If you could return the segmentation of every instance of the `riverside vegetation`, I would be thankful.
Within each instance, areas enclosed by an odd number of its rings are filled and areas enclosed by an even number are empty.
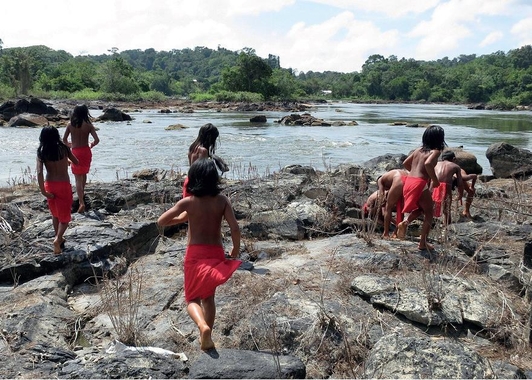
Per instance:
[[[121,51],[115,47],[107,54],[92,56],[74,56],[62,50],[56,51],[44,46],[33,46],[1,49],[3,44],[0,38],[0,100],[26,95],[52,99],[103,100],[142,100],[161,101],[168,98],[186,98],[196,101],[246,101],[255,102],[275,100],[334,99],[363,102],[385,101],[400,102],[483,103],[482,107],[502,109],[528,108],[532,103],[532,46],[528,45],[506,52],[499,51],[486,55],[464,54],[454,58],[443,57],[433,62],[375,54],[368,57],[361,70],[345,73],[331,71],[323,72],[299,72],[293,68],[281,68],[281,57],[270,54],[267,58],[258,57],[253,48],[244,48],[239,51],[231,51],[220,47],[215,50],[204,47],[167,51],[143,50],[137,49]]]
[[[52,230],[46,205],[35,184],[16,184],[1,191],[0,338],[1,377],[46,378],[240,378],[399,378],[532,378],[532,363],[530,319],[532,291],[531,180],[499,179],[477,183],[477,194],[472,206],[473,220],[460,219],[458,209],[453,208],[454,223],[444,229],[438,219],[430,237],[437,248],[433,252],[417,251],[416,223],[411,224],[406,240],[382,240],[379,224],[363,218],[360,209],[368,195],[374,191],[377,176],[402,160],[388,157],[385,162],[370,166],[344,165],[321,172],[305,166],[290,166],[274,174],[238,181],[223,180],[224,193],[230,197],[243,233],[242,266],[217,292],[218,313],[213,335],[217,348],[216,354],[202,353],[183,300],[183,257],[186,245],[186,231],[184,225],[161,230],[154,221],[180,197],[184,175],[155,169],[140,171],[131,179],[87,184],[87,214],[74,214],[63,254],[54,257],[51,244]]]

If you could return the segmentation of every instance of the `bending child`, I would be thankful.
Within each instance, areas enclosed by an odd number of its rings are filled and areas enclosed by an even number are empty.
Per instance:
[[[446,226],[451,223],[451,209],[452,201],[453,179],[456,178],[456,184],[458,187],[458,196],[461,200],[464,188],[462,179],[460,166],[455,163],[456,156],[454,152],[450,150],[442,152],[441,159],[435,166],[435,172],[440,184],[438,187],[434,187],[432,195],[432,198],[434,202],[434,217],[440,217],[443,213],[444,219],[444,225]]]
[[[65,240],[63,236],[68,226],[71,219],[71,210],[73,198],[68,170],[69,160],[74,164],[78,164],[78,160],[72,153],[69,147],[62,142],[58,131],[55,127],[47,126],[42,129],[39,138],[40,144],[37,150],[37,178],[40,191],[47,199],[48,206],[52,216],[52,221],[55,234],[53,242],[54,254],[60,254]],[[44,166],[46,169],[46,179],[44,176]]]
[[[71,168],[72,172],[75,176],[76,190],[78,196],[79,204],[78,213],[84,213],[86,208],[84,195],[88,172],[89,172],[92,159],[92,153],[91,149],[99,143],[99,138],[96,132],[95,128],[91,122],[91,117],[87,105],[79,105],[74,108],[69,122],[63,136],[63,142],[68,145],[68,138],[71,134],[71,146],[73,154],[78,158],[80,164],[73,164]],[[93,140],[89,145],[89,135],[93,136]]]
[[[422,139],[422,146],[409,155],[403,163],[404,167],[409,171],[409,175],[404,178],[403,191],[404,204],[403,209],[403,213],[410,213],[407,219],[398,224],[397,235],[400,239],[405,237],[408,224],[423,213],[424,217],[418,248],[422,250],[428,249],[432,251],[433,247],[427,243],[427,238],[432,226],[433,214],[433,203],[431,195],[431,188],[439,187],[439,181],[435,173],[435,167],[441,152],[445,148],[444,131],[442,127],[436,125],[432,125],[425,130]]]
[[[384,225],[383,238],[388,238],[393,209],[396,208],[396,229],[398,225],[403,219],[403,183],[404,179],[408,174],[407,170],[398,169],[394,169],[385,173],[377,179],[377,183],[379,190],[379,198],[383,199],[386,192],[387,193],[384,211]],[[396,230],[391,237],[396,237]]]
[[[226,260],[222,243],[221,230],[222,219],[225,218],[229,225],[233,245],[230,256],[234,259],[239,258],[240,244],[240,230],[229,199],[224,195],[220,194],[218,171],[213,160],[202,158],[195,161],[189,168],[187,190],[191,195],[182,199],[159,217],[158,222],[159,226],[169,226],[182,222],[181,214],[186,211],[188,220],[188,244],[185,256],[184,269],[184,283],[188,314],[198,327],[200,334],[200,348],[205,351],[214,348],[214,343],[211,336],[215,318],[216,310],[214,298],[216,287],[226,282],[241,264],[240,260]]]

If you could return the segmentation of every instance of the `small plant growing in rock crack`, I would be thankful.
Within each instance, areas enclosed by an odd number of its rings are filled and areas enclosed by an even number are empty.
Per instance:
[[[112,271],[104,273],[100,281],[95,273],[93,274],[98,287],[103,309],[110,319],[119,341],[127,345],[139,346],[143,344],[142,328],[139,316],[139,308],[142,303],[142,297],[143,277],[141,272],[135,268],[129,268],[123,279],[116,276]]]

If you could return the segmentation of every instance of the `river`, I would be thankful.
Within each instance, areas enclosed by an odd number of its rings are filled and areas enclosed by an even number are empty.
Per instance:
[[[95,123],[101,142],[93,151],[93,162],[88,182],[106,182],[131,177],[135,171],[145,168],[171,169],[184,172],[188,169],[187,154],[188,147],[196,137],[200,127],[209,121],[220,129],[220,143],[216,152],[227,161],[232,169],[224,175],[231,179],[243,179],[272,173],[289,164],[309,165],[323,170],[345,163],[360,164],[372,158],[388,153],[407,153],[421,144],[422,128],[409,128],[402,125],[390,125],[395,122],[405,122],[409,124],[437,124],[445,128],[446,142],[451,147],[463,146],[466,151],[475,154],[485,174],[492,174],[485,152],[492,143],[504,141],[521,148],[532,149],[532,111],[502,111],[470,110],[460,105],[404,104],[371,104],[329,103],[318,105],[309,112],[315,117],[330,121],[356,121],[358,126],[307,127],[281,125],[275,122],[288,114],[284,112],[258,112],[254,113],[203,111],[191,113],[161,113],[154,109],[131,113],[133,122],[115,122]],[[35,175],[35,162],[40,128],[7,128],[0,128],[1,141],[0,148],[0,187],[29,180]],[[267,116],[267,122],[263,124],[250,124],[249,118],[258,114]],[[181,130],[164,130],[170,124],[182,124],[188,128]],[[91,110],[92,117],[98,116],[102,111]]]

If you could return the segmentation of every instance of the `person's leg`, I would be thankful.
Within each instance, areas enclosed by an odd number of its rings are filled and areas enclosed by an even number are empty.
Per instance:
[[[85,211],[84,192],[84,178],[87,175],[75,174],[75,178],[77,197],[78,195],[79,204],[78,213],[82,213]]]
[[[421,251],[426,249],[431,250],[435,248],[427,243],[427,238],[432,226],[433,216],[433,202],[430,191],[427,188],[422,194],[420,198],[419,205],[422,210],[424,214],[424,218],[422,228],[419,245],[418,247]]]
[[[397,225],[397,238],[402,239],[406,238],[406,234],[407,228],[409,224],[410,223],[415,220],[423,213],[422,209],[418,208],[409,214],[407,218]]]
[[[214,295],[202,300],[202,306],[204,313],[205,320],[211,329],[212,331],[214,324],[216,312],[216,308],[214,299]]]
[[[200,348],[205,351],[214,348],[214,343],[211,336],[212,330],[208,324],[205,319],[204,311],[201,305],[201,300],[197,299],[188,303],[187,307],[187,311],[189,315],[198,327],[200,332]]]
[[[402,196],[403,191],[401,182],[398,184],[394,182],[388,192],[386,205],[384,215],[384,226],[383,237],[389,237],[389,231],[391,220],[393,208],[396,207],[397,203]]]
[[[56,217],[52,216],[52,220],[54,231],[54,236],[57,236],[59,224],[59,219]]]
[[[60,254],[62,251],[61,246],[64,240],[63,236],[65,232],[68,227],[69,223],[63,223],[59,222],[57,232],[53,243],[54,245],[54,254]]]

